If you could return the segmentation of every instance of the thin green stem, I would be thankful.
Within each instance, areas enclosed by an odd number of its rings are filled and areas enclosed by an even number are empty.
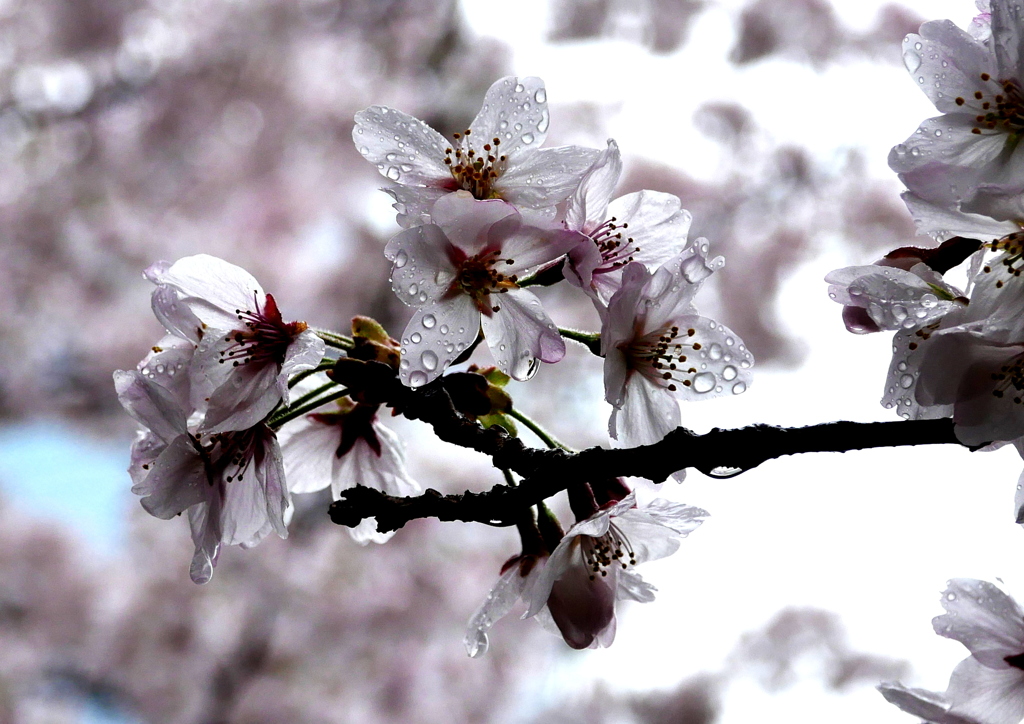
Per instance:
[[[527,427],[551,449],[560,449],[572,452],[572,449],[558,441],[534,421],[517,410],[513,408],[506,413]]]
[[[601,356],[601,337],[599,333],[591,333],[565,328],[558,328],[559,333],[563,337],[580,343],[587,347],[594,355]]]
[[[346,388],[302,405],[297,404],[290,407],[272,419],[267,422],[268,426],[275,430],[292,420],[314,410],[323,405],[346,396],[349,394],[349,390]],[[303,396],[297,403],[307,396]]]
[[[354,341],[350,338],[329,330],[319,329],[313,329],[316,335],[320,337],[325,343],[328,346],[339,349],[348,350],[354,349]]]
[[[288,387],[292,388],[301,381],[317,373],[331,369],[334,367],[335,359],[325,358],[318,366],[312,369],[303,371],[298,373],[289,380]]]
[[[511,487],[516,487],[517,483],[514,479],[510,470],[506,468],[501,469],[507,485]]]

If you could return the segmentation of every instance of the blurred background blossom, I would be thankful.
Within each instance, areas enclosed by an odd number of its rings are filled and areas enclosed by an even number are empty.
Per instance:
[[[1008,514],[1019,461],[1007,456],[968,460],[966,451],[868,453],[811,461],[781,461],[727,483],[692,477],[662,494],[711,509],[712,520],[686,544],[685,557],[651,566],[662,599],[620,622],[619,641],[607,652],[573,652],[530,622],[501,621],[487,657],[469,661],[461,644],[463,626],[518,545],[512,531],[417,520],[383,547],[360,548],[327,521],[325,496],[301,496],[288,540],[269,539],[254,551],[226,550],[213,583],[201,588],[189,583],[187,527],[146,517],[128,491],[127,457],[134,426],[116,403],[110,372],[132,367],[160,334],[141,271],[155,260],[209,252],[249,269],[279,301],[286,317],[344,331],[355,313],[374,316],[395,334],[410,314],[391,293],[383,245],[397,230],[379,174],[351,146],[353,113],[373,103],[397,107],[449,135],[466,127],[492,80],[509,73],[544,77],[552,105],[551,144],[620,142],[627,166],[620,193],[650,188],[677,194],[693,215],[692,236],[706,236],[728,262],[701,308],[739,333],[757,357],[761,377],[745,398],[684,409],[684,423],[698,429],[754,423],[803,424],[839,418],[878,419],[888,343],[847,338],[820,279],[830,268],[869,261],[914,237],[884,153],[931,112],[901,68],[899,41],[928,15],[968,23],[970,0],[896,4],[813,0],[531,0],[525,4],[443,0],[0,0],[0,724],[51,722],[188,724],[289,722],[616,722],[704,724],[752,720],[904,721],[871,688],[882,678],[940,687],[959,652],[934,642],[928,624],[945,576],[1007,575],[1021,543]],[[518,404],[575,447],[606,443],[598,362],[574,346],[564,364],[547,366],[531,383],[510,386]],[[445,446],[420,425],[398,420],[418,481],[446,492],[483,489],[501,480],[479,455]],[[561,286],[541,291],[560,325],[596,329],[597,318],[585,297]],[[963,478],[979,477],[965,522]]]

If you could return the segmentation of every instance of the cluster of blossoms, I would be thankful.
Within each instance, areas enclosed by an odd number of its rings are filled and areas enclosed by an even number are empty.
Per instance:
[[[612,199],[623,165],[614,140],[603,150],[574,147],[541,148],[549,126],[545,89],[540,79],[507,77],[493,84],[469,129],[449,140],[420,121],[394,109],[376,106],[357,113],[353,135],[357,149],[387,177],[402,231],[384,247],[395,295],[415,310],[398,343],[373,319],[355,317],[351,337],[285,320],[276,302],[247,271],[203,254],[148,268],[154,314],[168,332],[135,370],[115,372],[116,391],[124,408],[143,426],[133,449],[130,473],[145,510],[164,519],[187,513],[196,549],[190,574],[197,583],[210,581],[222,544],[253,546],[272,531],[286,537],[292,496],[330,487],[335,500],[353,486],[366,486],[396,497],[420,492],[405,467],[401,441],[377,419],[384,403],[401,415],[404,409],[369,389],[345,389],[343,371],[355,364],[378,370],[410,388],[441,387],[464,418],[517,435],[513,417],[525,421],[503,388],[510,379],[529,380],[543,363],[556,363],[565,356],[567,337],[603,357],[611,443],[626,448],[658,442],[681,424],[678,402],[744,393],[754,357],[730,329],[699,314],[692,303],[705,280],[724,264],[704,239],[687,240],[690,215],[673,195],[647,190]],[[465,646],[474,657],[486,650],[488,629],[522,597],[527,616],[536,616],[576,649],[612,643],[617,599],[651,601],[654,589],[632,570],[635,565],[671,554],[707,514],[698,508],[658,500],[642,506],[621,478],[575,482],[567,488],[575,522],[567,532],[544,502],[516,512],[523,550],[505,566],[497,585],[470,623]],[[558,328],[529,288],[565,281],[590,298],[602,325],[599,334]],[[388,540],[370,516],[349,531],[358,542]],[[487,342],[495,367],[449,369],[466,363],[481,341]]]
[[[990,450],[1011,443],[1024,455],[1024,213],[1024,87],[1024,20],[1020,5],[1006,0],[977,0],[980,12],[966,32],[948,21],[929,21],[903,41],[903,58],[909,73],[942,114],[924,121],[912,136],[891,150],[889,164],[906,186],[903,197],[920,233],[934,239],[933,248],[899,248],[873,264],[836,270],[827,276],[830,298],[844,305],[843,318],[849,330],[859,334],[894,330],[893,355],[881,403],[907,420],[952,417],[956,438],[963,444]],[[881,692],[901,709],[937,724],[1014,724],[1024,717],[1024,610],[993,585],[979,581],[954,580],[942,599],[948,613],[934,620],[936,632],[963,642],[973,654],[955,669],[945,695],[884,684]],[[966,280],[964,290],[957,289],[943,275],[962,264]],[[1024,524],[1023,476],[1014,503],[1014,521]]]

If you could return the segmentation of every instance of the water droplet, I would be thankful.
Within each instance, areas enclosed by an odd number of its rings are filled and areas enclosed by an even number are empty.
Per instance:
[[[421,303],[425,303],[426,302],[428,297],[426,293],[421,291],[418,297],[418,301]]]
[[[722,376],[725,380],[730,381],[736,378],[738,372],[734,366],[729,365],[724,368],[722,372]]]
[[[529,144],[533,143],[535,138],[534,134],[528,132],[528,133],[523,134],[521,138],[524,143]]]
[[[921,65],[922,60],[919,54],[910,50],[908,50],[903,53],[903,60],[908,72],[913,73],[917,71]]]
[[[418,387],[424,385],[427,381],[427,376],[423,371],[415,370],[409,376],[409,387]]]
[[[907,318],[908,314],[907,309],[902,305],[894,305],[891,310],[893,316],[897,322],[901,322]]]
[[[404,250],[399,250],[395,257],[394,262],[395,268],[401,268],[405,266],[408,262],[408,253]]]
[[[399,168],[394,166],[389,166],[386,173],[387,178],[395,181],[399,180],[401,175]]]
[[[936,137],[940,137],[942,136],[942,132],[941,129],[937,129],[933,132]]]
[[[740,361],[740,366],[745,369],[747,369],[751,367],[751,362],[745,359]]]
[[[701,372],[693,377],[693,389],[699,393],[705,393],[713,390],[716,384],[716,379],[713,373],[705,372]]]
[[[743,382],[737,382],[732,388],[733,394],[741,394],[746,391],[746,384]]]
[[[546,108],[542,110],[541,117],[537,124],[537,130],[542,133],[546,132],[549,126],[549,114]]]
[[[520,83],[517,83],[515,87],[515,92],[517,93],[521,93],[525,90],[525,86]]]
[[[444,324],[442,324],[439,329],[440,334],[442,335],[446,335],[449,333],[449,329],[448,325]]]
[[[400,367],[403,369],[408,369],[410,365],[410,363],[408,359],[403,358],[400,363]]]
[[[736,343],[735,342],[734,338],[730,337],[726,337],[725,344],[728,346],[732,346]]]
[[[905,371],[907,368],[907,363],[903,361],[902,361],[898,363],[897,367],[898,371]]]
[[[438,362],[438,356],[432,351],[428,350],[421,353],[421,362],[424,368],[431,372],[436,369]]]
[[[415,332],[410,336],[410,340],[412,344],[418,344],[422,341],[422,337],[419,332]]]
[[[914,380],[913,375],[906,374],[901,376],[900,380],[900,384],[904,389],[908,389],[913,386]]]
[[[714,360],[718,360],[722,358],[723,352],[723,348],[717,343],[713,343],[709,350],[709,354],[710,358]]]
[[[432,314],[426,314],[422,319],[422,323],[425,328],[431,329],[435,326],[436,322],[436,317]]]
[[[417,284],[413,283],[408,288],[408,293],[411,295],[416,295],[419,289]]]
[[[537,103],[546,103],[546,90],[542,87],[536,91],[534,97]]]

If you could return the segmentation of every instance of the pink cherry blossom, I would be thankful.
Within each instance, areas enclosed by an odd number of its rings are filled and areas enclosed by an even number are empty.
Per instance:
[[[1015,600],[991,583],[972,579],[953,579],[940,599],[947,613],[932,620],[936,633],[961,642],[972,654],[954,669],[946,691],[942,693],[906,688],[896,682],[878,687],[885,698],[903,710],[934,724],[1018,724],[1024,717],[1024,612]]]
[[[324,356],[325,344],[304,322],[285,323],[273,296],[265,293],[257,281],[245,270],[213,256],[197,255],[178,260],[173,264],[159,262],[146,270],[146,277],[158,286],[153,295],[153,310],[169,330],[195,342],[198,346],[190,368],[192,405],[197,410],[205,410],[204,433],[247,429],[261,421],[280,403],[288,400],[288,378],[298,372],[316,367]]]
[[[400,233],[389,242],[384,253],[393,262],[392,288],[404,303],[418,308],[402,335],[401,381],[410,386],[420,386],[436,378],[475,340],[481,327],[497,366],[517,380],[527,379],[535,373],[538,361],[555,362],[564,357],[565,343],[533,293],[519,287],[517,283],[525,271],[558,259],[581,240],[578,233],[556,228],[546,229],[525,224],[515,207],[500,200],[478,201],[464,191],[440,198],[433,209],[434,223],[418,226]]]
[[[405,451],[398,436],[380,422],[376,406],[342,399],[335,408],[307,415],[285,426],[281,434],[285,473],[291,493],[310,493],[330,486],[334,499],[339,499],[342,491],[357,485],[367,486],[398,497],[418,494],[422,489],[409,475],[405,465]],[[377,533],[375,519],[369,518],[356,527],[348,529],[353,539],[362,544],[387,541],[394,533]]]
[[[706,239],[699,239],[652,274],[636,261],[625,268],[621,288],[610,301],[601,331],[606,400],[614,407],[609,424],[610,435],[620,445],[631,447],[657,442],[681,423],[677,399],[692,401],[743,393],[750,383],[753,358],[739,337],[725,326],[697,314],[692,300],[705,279],[725,263],[721,257],[707,261],[708,245]]]
[[[907,35],[903,45],[903,60],[911,76],[943,115],[926,120],[910,138],[890,152],[889,163],[911,191],[928,200],[943,203],[967,201],[974,197],[980,184],[1009,184],[1017,182],[1024,171],[1024,155],[1018,142],[1024,129],[1024,99],[1021,47],[1022,18],[1019,4],[1007,0],[994,0],[991,4],[991,37],[986,41],[984,33],[969,34],[945,19],[922,24],[919,34]]]
[[[576,649],[610,646],[615,636],[615,605],[617,600],[653,601],[655,589],[631,569],[636,565],[668,556],[678,549],[680,540],[698,527],[708,515],[705,510],[659,499],[641,508],[636,506],[635,493],[631,492],[620,501],[612,503],[570,528],[534,579],[523,584],[522,596],[530,603],[525,617],[536,616],[546,610],[567,644]]]
[[[621,174],[622,165],[618,145],[609,139],[608,147],[584,176],[577,191],[568,199],[565,222],[567,227],[585,234],[588,240],[570,251],[566,279],[584,290],[602,305],[606,305],[621,283],[622,270],[629,262],[637,261],[652,270],[680,252],[686,245],[691,216],[675,195],[647,190],[633,193],[610,200]]]
[[[573,146],[540,149],[550,125],[546,90],[542,80],[534,77],[520,78],[509,76],[498,80],[488,89],[479,113],[464,133],[456,134],[452,143],[421,121],[398,110],[374,105],[356,114],[353,139],[358,151],[395,185],[383,189],[394,197],[399,223],[407,228],[430,221],[433,203],[444,195],[463,189],[477,199],[502,199],[519,207],[537,210],[553,217],[556,205],[574,192],[584,172],[594,161],[599,151]]]

